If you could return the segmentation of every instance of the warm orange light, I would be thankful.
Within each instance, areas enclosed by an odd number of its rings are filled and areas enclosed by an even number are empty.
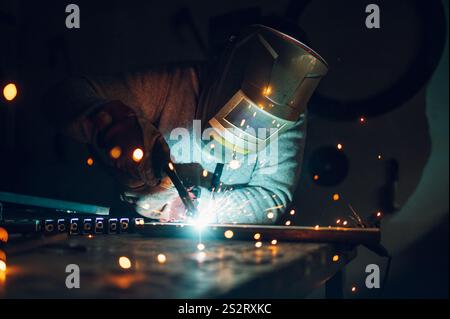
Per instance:
[[[3,95],[4,97],[7,101],[11,101],[15,99],[17,95],[18,92],[17,87],[14,83],[10,83],[6,85],[3,90]]]
[[[340,199],[340,195],[336,193],[335,195],[334,193],[332,198],[334,201],[338,201]]]
[[[167,257],[163,254],[158,254],[157,259],[158,263],[163,264],[167,261]]]
[[[364,124],[366,122],[366,118],[362,117],[361,116],[359,120],[361,124]]]
[[[5,272],[7,268],[6,262],[2,260],[0,260],[0,271]]]
[[[234,236],[234,234],[232,230],[228,230],[224,232],[224,234],[225,238],[230,239]]]
[[[263,92],[263,94],[267,96],[271,94],[272,92],[272,88],[269,86],[265,88]]]
[[[376,214],[376,217],[381,217],[382,215],[382,214],[379,210]]]
[[[132,157],[133,161],[137,162],[136,163],[140,162],[143,158],[144,157],[144,153],[142,149],[138,148],[136,148],[133,152]]]
[[[335,262],[339,261],[339,257],[340,259],[339,255],[335,255],[332,257],[332,261]]]
[[[339,143],[338,145],[337,143],[337,148],[338,150],[342,150],[343,149],[343,145]]]
[[[336,222],[336,224],[340,224],[341,222],[341,220],[339,218]]]
[[[255,247],[258,248],[262,247],[262,242],[259,241],[255,243]]]
[[[255,233],[253,237],[255,240],[259,240],[261,238],[261,234],[259,233]]]
[[[343,225],[345,226],[349,223],[347,221],[343,221]]]
[[[351,293],[352,291],[353,293],[357,291],[357,287],[355,286],[354,285],[351,289]]]
[[[315,181],[319,180],[319,175],[314,175],[313,180]]]
[[[271,241],[272,246],[273,245],[276,245],[277,244],[277,240],[275,239]]]
[[[205,179],[208,175],[208,170],[204,169],[202,173],[203,177],[205,177]]]
[[[118,159],[122,155],[122,151],[120,147],[118,146],[115,147],[110,150],[110,156],[114,159]]]
[[[9,237],[8,233],[5,228],[0,227],[0,242],[4,242],[5,243],[7,242]]]
[[[290,215],[295,215],[295,211],[293,208],[290,212]]]
[[[285,222],[286,227],[287,226],[290,226],[291,224],[291,220],[290,222],[289,220]]]
[[[120,256],[118,263],[119,261],[119,266],[124,269],[128,269],[131,268],[131,264],[132,266],[130,259],[124,256],[122,256],[121,258]]]
[[[319,230],[320,226],[318,225],[317,224],[314,228],[315,230]]]
[[[88,166],[92,166],[94,163],[94,161],[92,157],[89,157],[86,162]]]

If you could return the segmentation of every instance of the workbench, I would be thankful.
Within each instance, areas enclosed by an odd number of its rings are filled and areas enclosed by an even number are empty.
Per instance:
[[[356,251],[354,247],[321,243],[279,242],[275,245],[264,241],[262,247],[257,248],[254,241],[224,240],[215,239],[203,241],[205,248],[202,252],[197,249],[198,238],[152,238],[136,234],[76,236],[72,237],[62,234],[45,239],[33,239],[26,247],[7,256],[7,270],[0,280],[0,296],[4,298],[224,298],[305,298],[318,287],[326,285],[327,298],[340,298],[342,293],[342,272],[346,264],[355,257]],[[67,289],[66,284],[66,267],[70,264],[77,264],[80,269],[80,288]],[[126,257],[131,263],[124,268],[119,265],[119,257]],[[165,260],[157,258],[159,254],[164,254]]]

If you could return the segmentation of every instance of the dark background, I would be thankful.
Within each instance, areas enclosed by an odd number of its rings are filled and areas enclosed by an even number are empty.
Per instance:
[[[81,28],[69,30],[65,26],[67,1],[1,1],[0,5],[0,88],[12,81],[18,85],[19,95],[12,103],[0,100],[0,190],[111,206],[117,189],[113,180],[101,170],[84,164],[89,153],[85,147],[60,137],[49,125],[39,109],[42,96],[56,83],[70,76],[86,74],[109,74],[146,68],[163,63],[205,60],[218,54],[229,36],[248,23],[263,21],[263,17],[276,15],[297,24],[303,41],[319,52],[329,62],[330,70],[311,102],[308,118],[308,136],[302,175],[293,205],[298,213],[290,220],[297,225],[334,225],[337,218],[350,220],[349,203],[362,216],[368,218],[380,209],[383,213],[383,241],[394,256],[391,279],[386,297],[448,297],[448,40],[448,1],[363,1],[351,0],[344,2],[320,0],[240,1],[76,1],[81,10]],[[364,267],[369,263],[377,263],[383,268],[384,260],[361,248],[359,259],[351,264],[347,284],[362,286],[357,297],[376,297],[377,293],[364,288]],[[367,29],[365,8],[368,3],[377,3],[381,10],[381,29]],[[340,201],[331,200],[334,193],[340,194]],[[342,151],[335,148],[339,142],[343,145]]]

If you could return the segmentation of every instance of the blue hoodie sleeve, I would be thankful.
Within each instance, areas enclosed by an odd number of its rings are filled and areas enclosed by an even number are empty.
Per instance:
[[[306,130],[306,114],[303,114],[297,123],[278,137],[278,152],[273,152],[268,156],[259,156],[248,184],[235,187],[227,191],[212,193],[203,188],[200,203],[200,211],[206,211],[214,214],[209,222],[226,223],[265,224],[272,224],[276,222],[286,209],[287,205],[291,202],[299,177],[302,163]],[[211,198],[214,198],[214,204],[211,206]]]

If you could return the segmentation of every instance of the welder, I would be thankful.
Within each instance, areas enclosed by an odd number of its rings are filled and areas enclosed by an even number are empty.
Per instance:
[[[198,201],[198,209],[212,223],[233,223],[266,224],[275,223],[291,200],[299,177],[305,139],[307,106],[309,99],[327,70],[327,65],[323,58],[291,35],[263,25],[252,25],[230,39],[227,48],[216,62],[206,65],[164,66],[146,71],[107,77],[85,77],[64,82],[46,100],[45,107],[53,122],[71,136],[92,146],[96,154],[123,186],[123,199],[133,201],[138,213],[149,218],[164,220],[185,220],[186,209],[165,170],[169,161],[179,166],[197,163],[204,175],[213,177],[210,185],[186,185],[192,193],[192,198]],[[192,138],[182,152],[174,151],[179,141],[172,136],[177,129],[195,136],[196,123],[200,123],[200,134],[209,131],[208,139]],[[267,147],[275,145],[275,151],[267,155]],[[260,128],[270,132],[265,136],[258,135]],[[207,151],[209,156],[198,156]]]

